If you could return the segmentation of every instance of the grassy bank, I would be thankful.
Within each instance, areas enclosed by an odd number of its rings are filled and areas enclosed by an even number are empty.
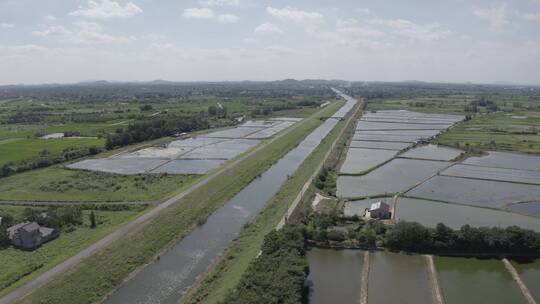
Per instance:
[[[226,252],[205,276],[198,286],[187,295],[183,302],[191,304],[200,303],[219,303],[224,300],[226,295],[239,283],[242,276],[259,253],[265,236],[274,229],[302,188],[312,175],[314,171],[323,160],[325,155],[345,125],[345,121],[341,121],[301,165],[261,212],[245,227],[237,238],[231,243]]]
[[[59,167],[51,167],[43,169],[17,174],[0,180],[0,200],[27,201],[50,201],[95,202],[120,201],[151,201],[171,196],[199,177],[195,175],[172,175],[160,174],[138,175],[123,175],[106,173],[64,169]]]
[[[63,231],[59,238],[47,243],[35,250],[31,251],[25,251],[9,247],[4,249],[0,249],[0,261],[2,261],[2,270],[0,273],[0,295],[5,295],[10,291],[32,279],[87,247],[132,219],[141,214],[144,207],[140,206],[135,209],[130,211],[94,211],[98,225],[93,230],[90,226],[89,214],[91,212],[87,210],[83,211],[83,217],[84,223],[76,228],[72,232]],[[14,215],[16,219],[20,219],[20,216],[26,207],[0,206],[0,211],[4,211]]]
[[[80,263],[71,270],[56,277],[51,281],[36,290],[20,302],[27,303],[93,303],[101,300],[105,294],[111,291],[123,281],[128,275],[139,267],[153,258],[155,254],[188,234],[198,222],[202,222],[210,214],[285,154],[321,123],[319,117],[328,116],[335,111],[343,103],[337,103],[330,106],[313,116],[296,125],[288,132],[271,144],[264,147],[235,166],[221,173],[204,185],[183,198],[180,202],[171,206],[162,212],[158,216],[138,230],[114,242],[98,253]]]

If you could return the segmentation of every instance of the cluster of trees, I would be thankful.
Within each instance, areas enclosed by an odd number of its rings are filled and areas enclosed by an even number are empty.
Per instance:
[[[458,230],[454,230],[441,223],[434,228],[427,228],[418,223],[410,222],[400,222],[387,232],[385,242],[385,246],[392,250],[400,250],[412,252],[422,252],[473,254],[538,254],[540,251],[540,234],[531,230],[527,230],[514,226],[503,228],[494,227],[490,228],[484,227],[476,228],[465,225]]]
[[[270,232],[265,238],[261,250],[261,255],[251,264],[243,275],[237,287],[226,296],[224,303],[233,304],[250,304],[254,303],[263,304],[279,303],[284,304],[293,304],[302,303],[304,296],[304,283],[309,272],[309,268],[305,254],[305,242],[304,229],[299,226],[286,226],[282,230]]]
[[[207,111],[209,116],[215,117],[226,118],[228,117],[228,111],[226,107],[222,106],[210,105],[212,106],[209,106]]]
[[[384,236],[387,230],[387,226],[380,221],[372,219],[366,221],[357,217],[345,218],[340,216],[336,213],[314,213],[310,215],[309,223],[306,228],[306,235],[307,239],[322,245],[327,245],[330,243],[335,243],[346,242],[356,246],[367,247],[373,247],[384,242]],[[346,226],[346,229],[339,229]]]
[[[26,208],[23,213],[26,220],[30,221],[34,221],[43,226],[60,229],[65,227],[81,225],[83,222],[83,215],[82,208],[75,206],[68,206],[64,207],[52,207],[46,210],[45,212],[30,208]]]
[[[479,98],[481,99],[471,101],[471,102],[464,107],[465,112],[469,112],[476,113],[479,111],[478,107],[485,107],[488,112],[495,112],[499,109],[496,103],[483,97]]]
[[[189,132],[209,128],[210,124],[208,120],[200,116],[184,116],[168,115],[170,116],[153,119],[132,124],[125,130],[120,129],[114,134],[107,135],[106,148],[109,149],[125,146],[130,144],[172,135],[182,132]]]
[[[95,155],[101,152],[103,149],[94,146],[86,148],[78,148],[72,147],[64,149],[60,155],[53,155],[47,150],[41,151],[39,158],[15,162],[11,162],[0,167],[0,178],[9,176],[16,173],[19,173],[35,169],[42,168],[87,156]]]
[[[7,228],[13,225],[13,217],[9,214],[4,212],[0,212],[0,216],[2,219],[0,223],[0,248],[3,247],[10,245],[11,242],[10,242],[7,230]]]
[[[337,172],[326,167],[326,166],[322,168],[322,169],[315,181],[314,184],[317,189],[321,190],[330,195],[331,195],[335,194],[336,190],[336,188]]]

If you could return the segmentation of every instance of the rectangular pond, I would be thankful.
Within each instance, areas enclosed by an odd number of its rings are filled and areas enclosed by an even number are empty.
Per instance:
[[[390,160],[397,155],[398,151],[392,150],[379,150],[371,149],[353,148],[349,148],[345,160],[340,169],[340,173],[351,174],[356,174],[364,172]]]
[[[411,136],[389,135],[385,135],[365,134],[360,132],[356,132],[353,136],[352,140],[367,141],[375,141],[394,142],[409,143],[413,143],[417,141],[420,137],[418,136]]]
[[[416,147],[403,153],[398,156],[406,158],[424,159],[433,160],[450,161],[460,156],[463,152],[463,151],[456,149],[435,145],[430,144]]]
[[[363,265],[364,251],[354,250],[338,250],[313,248],[307,252],[310,271],[306,284],[309,289],[309,304],[348,303],[358,303],[360,299],[361,276]]]
[[[483,260],[472,258],[436,257],[434,259],[439,278],[446,304],[476,304],[480,303],[499,304],[527,304],[518,287],[506,269],[502,261],[494,259]]]
[[[523,154],[500,152],[489,151],[488,155],[468,158],[462,163],[466,164],[482,166],[502,168],[516,169],[529,170],[540,170],[540,156],[536,156]]]
[[[512,263],[516,269],[520,276],[522,280],[529,290],[536,301],[540,303],[540,258],[535,260],[513,260]]]
[[[497,227],[504,228],[514,225],[540,232],[540,219],[515,213],[483,208],[425,200],[400,197],[397,199],[395,211],[395,221],[402,221],[417,222],[428,227],[435,227],[438,223],[442,223],[454,229],[458,229],[465,225],[469,225],[475,227]]]
[[[509,206],[509,209],[513,212],[527,215],[531,216],[540,217],[540,201],[535,201],[537,202],[531,202],[515,204]]]
[[[442,130],[451,126],[448,124],[427,124],[405,123],[398,123],[380,122],[362,121],[358,121],[356,129],[359,130]]]
[[[426,257],[419,255],[408,255],[399,253],[383,252],[372,252],[370,255],[370,267],[368,289],[368,303],[390,303],[413,304],[425,304],[432,303],[431,285],[429,279]]]
[[[170,161],[166,159],[140,158],[133,159],[127,158],[108,158],[106,159],[87,159],[67,166],[68,168],[75,169],[89,170],[98,171],[121,174],[140,174],[145,173]]]
[[[339,176],[337,180],[337,197],[350,198],[366,197],[404,191],[435,174],[442,169],[450,165],[450,163],[435,161],[408,159],[395,159],[363,176]]]
[[[485,207],[500,208],[507,204],[515,202],[523,202],[537,200],[540,196],[540,185],[521,184],[484,180],[476,180],[467,178],[463,178],[444,176],[435,176],[407,193],[406,196],[448,202],[452,202]]]
[[[173,160],[166,163],[150,171],[150,173],[157,173],[180,174],[203,174],[212,169],[217,167],[226,161],[222,159],[183,159],[179,160]]]
[[[427,137],[431,137],[436,135],[440,133],[440,130],[389,130],[385,131],[375,130],[357,130],[357,133],[366,134],[379,135],[383,135],[406,136]]]
[[[349,146],[355,148],[360,148],[381,149],[394,150],[398,151],[406,148],[410,146],[412,144],[407,143],[391,142],[369,141],[360,141],[352,140]]]
[[[263,129],[256,127],[237,127],[235,128],[227,129],[209,133],[202,135],[202,137],[217,138],[243,138],[249,135],[257,132]]]
[[[540,185],[540,171],[508,169],[504,168],[485,167],[468,165],[457,164],[445,170],[441,173],[442,175],[458,177],[463,177],[477,179],[481,179],[522,183],[527,183]]]

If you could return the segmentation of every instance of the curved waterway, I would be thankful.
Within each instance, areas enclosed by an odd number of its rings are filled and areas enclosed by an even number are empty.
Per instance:
[[[311,133],[296,147],[290,151],[274,165],[238,193],[230,200],[208,217],[206,223],[197,228],[161,256],[159,260],[145,268],[106,299],[104,303],[120,304],[131,303],[177,303],[185,293],[207,269],[213,260],[222,253],[229,244],[238,234],[244,225],[253,218],[278,191],[287,178],[292,174],[338,123],[338,119],[330,118]],[[351,107],[350,103],[357,103],[351,98],[347,98],[347,104],[342,107]]]

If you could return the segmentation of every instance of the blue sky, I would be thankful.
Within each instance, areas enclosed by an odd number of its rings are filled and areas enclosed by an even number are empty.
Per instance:
[[[540,84],[540,0],[490,1],[433,0],[397,1],[331,1],[319,0],[287,1],[235,0],[0,0],[0,84],[71,82],[90,80],[140,81],[158,79],[185,81],[304,79],[311,78],[394,81],[409,80],[456,82],[488,82],[507,81],[528,84]]]

